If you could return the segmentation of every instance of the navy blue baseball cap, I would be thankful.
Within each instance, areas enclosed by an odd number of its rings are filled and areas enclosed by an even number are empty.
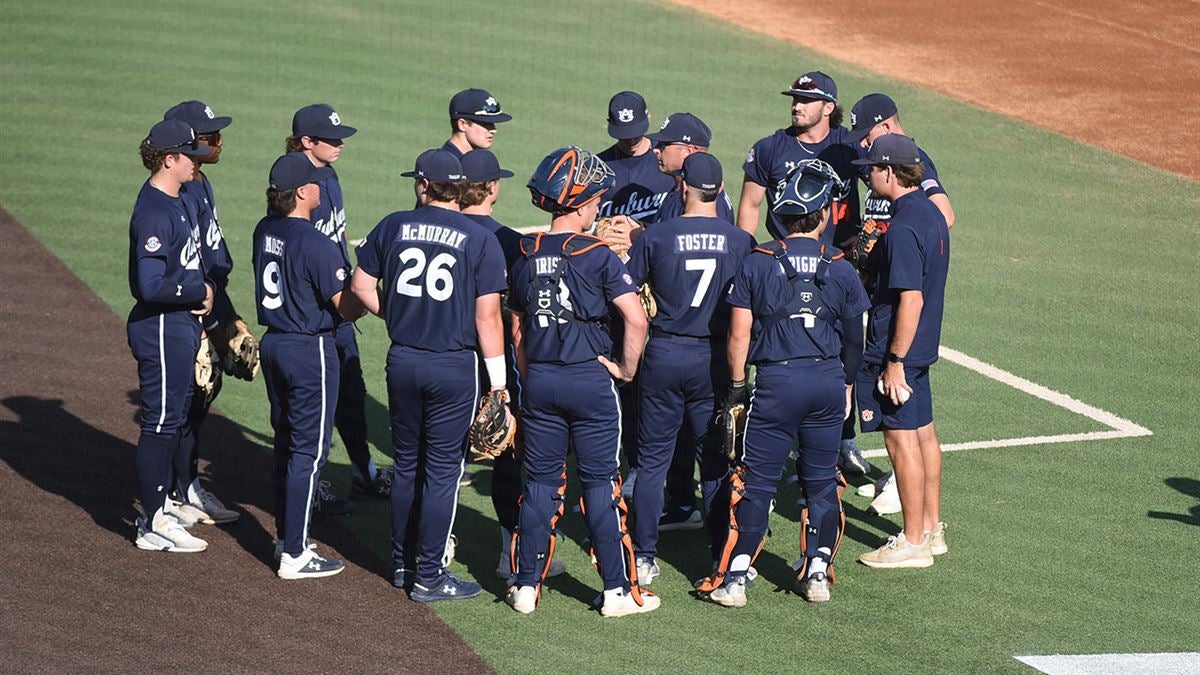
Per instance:
[[[513,172],[500,167],[498,160],[490,150],[484,149],[475,149],[463,155],[461,159],[461,167],[466,181],[474,183],[491,181],[514,176]]]
[[[668,117],[658,131],[647,137],[654,142],[664,144],[685,143],[703,147],[710,146],[712,138],[711,130],[705,123],[691,113],[683,112],[673,114]]]
[[[308,184],[317,182],[333,175],[333,170],[328,167],[317,167],[303,152],[294,152],[283,155],[276,160],[270,169],[269,180],[269,186],[272,190],[281,191],[289,191]]]
[[[294,137],[306,136],[319,139],[345,139],[355,134],[358,129],[343,124],[339,115],[329,104],[312,104],[297,111],[293,117],[292,128],[292,133]]]
[[[172,153],[180,153],[200,157],[209,155],[212,151],[212,147],[198,144],[195,131],[190,125],[183,121],[171,119],[158,122],[153,126],[145,140],[148,145],[156,149]]]
[[[831,77],[819,71],[811,71],[796,78],[791,84],[789,89],[780,94],[796,97],[836,102],[837,98],[837,85]]]
[[[423,152],[417,157],[414,170],[401,173],[402,177],[423,178],[432,182],[463,182],[464,174],[459,158],[449,151],[438,149],[431,149]]]
[[[451,120],[468,119],[478,122],[485,122],[498,123],[508,121],[512,119],[511,115],[503,112],[497,100],[487,90],[471,88],[455,93],[450,102],[449,113]]]
[[[721,185],[723,178],[722,166],[717,158],[708,152],[694,152],[684,159],[680,175],[687,184],[692,187],[705,190],[715,190]]]
[[[880,93],[873,93],[862,98],[852,107],[850,119],[852,128],[849,134],[849,140],[853,145],[861,142],[875,125],[897,114],[898,110],[895,102],[887,95]]]
[[[638,138],[645,135],[649,125],[648,111],[645,100],[639,93],[632,91],[623,91],[614,95],[609,101],[608,126],[608,133],[613,139],[624,140]]]
[[[854,160],[851,164],[860,165],[918,165],[922,163],[918,146],[911,138],[898,134],[887,134],[876,138],[870,147],[865,158]]]
[[[199,134],[207,134],[216,132],[226,127],[232,122],[232,118],[227,116],[216,116],[211,108],[203,102],[196,100],[190,100],[178,104],[169,109],[164,115],[164,120],[173,119],[180,120],[188,124]]]

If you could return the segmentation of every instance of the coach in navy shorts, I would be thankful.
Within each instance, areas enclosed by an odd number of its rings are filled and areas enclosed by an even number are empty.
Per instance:
[[[875,246],[882,249],[870,315],[863,365],[857,379],[856,392],[863,432],[883,430],[886,447],[894,467],[904,521],[904,530],[877,550],[861,555],[860,561],[872,567],[925,567],[933,564],[933,555],[945,552],[944,525],[940,519],[941,450],[934,426],[928,368],[937,360],[950,251],[949,233],[945,217],[922,189],[922,155],[914,141],[898,133],[877,137],[864,158],[854,163],[869,167],[867,180],[872,192],[892,202],[892,214],[887,232]]]

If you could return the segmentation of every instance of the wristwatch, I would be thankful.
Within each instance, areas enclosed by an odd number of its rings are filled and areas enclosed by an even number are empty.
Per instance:
[[[893,352],[888,352],[886,355],[886,360],[890,363],[899,363],[903,364],[906,357],[899,355]]]

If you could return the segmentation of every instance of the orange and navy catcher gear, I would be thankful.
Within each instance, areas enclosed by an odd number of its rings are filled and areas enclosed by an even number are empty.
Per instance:
[[[531,193],[532,203],[540,209],[553,213],[561,213],[577,210],[599,198],[615,185],[615,175],[608,165],[595,154],[575,146],[568,146],[554,151],[544,158],[526,185]]]
[[[799,216],[818,212],[834,201],[842,199],[849,193],[848,187],[829,163],[818,159],[801,161],[780,184],[774,197],[772,212],[782,216]]]

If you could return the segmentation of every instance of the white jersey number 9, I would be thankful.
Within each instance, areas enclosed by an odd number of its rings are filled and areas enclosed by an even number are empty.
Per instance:
[[[453,295],[454,281],[450,270],[458,261],[452,254],[445,252],[436,255],[427,263],[426,253],[421,248],[407,248],[398,255],[404,267],[396,279],[396,292],[401,295],[418,298],[425,294],[435,301],[446,301]],[[420,280],[423,273],[425,277],[423,287]]]
[[[271,310],[277,309],[282,306],[279,265],[277,261],[270,261],[263,270],[262,285],[264,293],[261,303],[266,309]]]

